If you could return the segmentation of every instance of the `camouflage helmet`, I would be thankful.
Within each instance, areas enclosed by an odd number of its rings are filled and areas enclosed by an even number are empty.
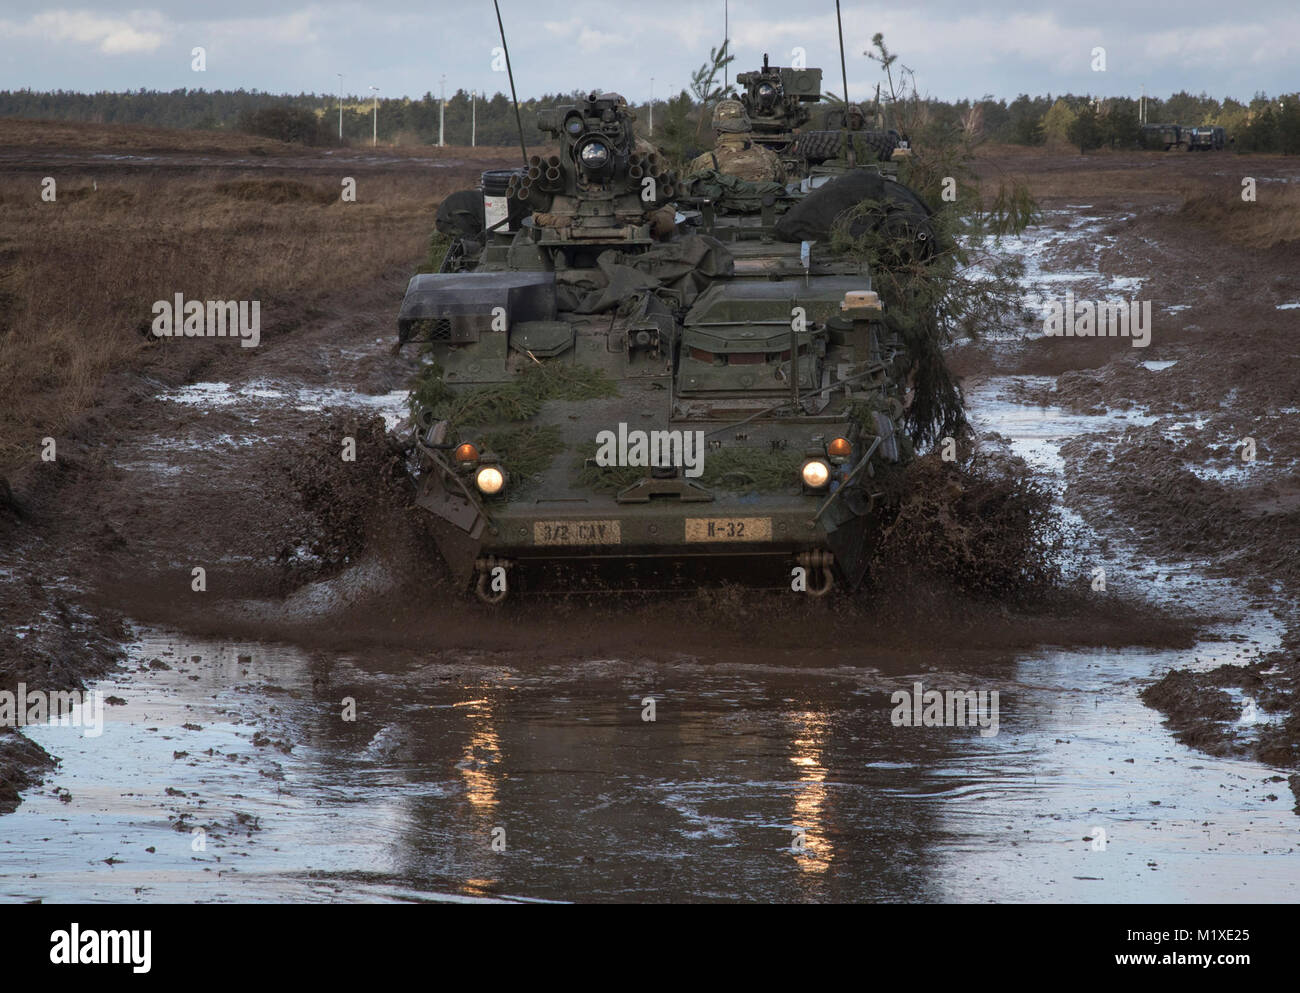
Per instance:
[[[712,118],[713,129],[720,132],[728,132],[739,133],[752,131],[752,126],[740,101],[729,98],[721,101],[715,106]]]
[[[845,119],[850,120],[855,116],[865,122],[865,115],[860,105],[852,104],[847,106],[845,114]]]

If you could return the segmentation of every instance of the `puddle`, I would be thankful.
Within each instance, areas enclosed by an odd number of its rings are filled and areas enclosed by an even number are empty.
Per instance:
[[[872,658],[872,666],[820,668],[601,659],[545,666],[507,658],[395,654],[323,657],[276,645],[212,643],[146,630],[131,648],[132,669],[95,687],[127,702],[107,709],[103,735],[88,739],[77,728],[37,727],[29,735],[64,759],[58,772],[0,824],[0,900],[116,901],[540,899],[845,900],[1293,900],[1300,896],[1297,823],[1286,790],[1255,764],[1210,759],[1175,744],[1135,696],[1136,682],[1189,660],[1180,653],[1042,651],[1011,659],[979,652],[946,659]],[[917,681],[928,687],[999,690],[999,734],[983,738],[972,728],[896,728],[890,694]],[[1266,645],[1208,640],[1189,654],[1227,659]],[[655,722],[641,720],[646,695],[656,699]],[[342,720],[343,698],[357,701],[356,721]],[[1104,852],[1084,841],[1105,830]]]
[[[383,416],[387,428],[391,430],[408,415],[408,393],[404,389],[376,395],[345,390],[256,381],[238,386],[217,382],[207,382],[192,384],[161,394],[159,399],[180,404],[213,408],[235,408],[255,411],[259,407],[290,405],[295,410],[306,412],[320,411],[330,407],[344,407],[372,411]]]

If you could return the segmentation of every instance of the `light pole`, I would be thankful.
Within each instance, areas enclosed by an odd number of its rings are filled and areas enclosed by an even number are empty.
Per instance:
[[[377,96],[379,88],[372,85],[369,87],[374,93],[374,121],[373,130],[372,147],[377,147]]]
[[[653,75],[650,79],[650,94],[649,117],[649,136],[653,138],[653,116],[654,94],[654,78]]]
[[[445,74],[441,76],[440,85],[440,112],[439,135],[439,147],[443,147],[445,143],[444,138],[445,97]]]
[[[342,85],[343,73],[336,73],[339,79],[339,88],[338,92],[339,100],[339,139],[341,143],[343,135],[342,116]]]
[[[476,91],[471,89],[471,108],[472,112],[471,121],[471,147],[476,146]]]

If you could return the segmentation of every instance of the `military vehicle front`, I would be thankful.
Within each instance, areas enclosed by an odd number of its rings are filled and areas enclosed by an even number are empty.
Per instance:
[[[488,232],[452,248],[457,270],[412,278],[399,318],[400,339],[425,341],[434,364],[414,398],[411,448],[419,505],[431,513],[438,547],[455,577],[492,602],[560,565],[604,565],[606,586],[657,588],[724,566],[757,584],[790,587],[794,568],[803,568],[810,593],[861,582],[867,566],[873,503],[881,494],[881,475],[909,454],[901,428],[905,395],[896,372],[901,344],[887,329],[868,272],[823,247],[774,238],[772,203],[755,215],[727,214],[714,203],[687,204],[672,172],[635,140],[625,104],[613,94],[593,94],[542,119],[541,127],[558,138],[557,154],[535,158],[507,184],[510,201],[532,210],[521,220],[495,203],[485,217]]]

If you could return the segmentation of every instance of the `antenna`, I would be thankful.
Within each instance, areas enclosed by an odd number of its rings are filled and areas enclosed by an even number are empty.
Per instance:
[[[724,47],[729,41],[729,0],[724,0]],[[728,84],[728,66],[724,63],[724,97]]]
[[[842,125],[846,133],[845,142],[847,146],[847,158],[850,169],[856,165],[854,144],[852,140],[847,137],[848,116],[847,112],[848,104],[847,79],[844,50],[842,23],[840,8],[840,0],[836,0],[837,29],[838,28],[843,91],[844,113]]]
[[[498,0],[494,0],[494,5],[504,52],[511,90],[520,142],[520,146],[524,164],[527,168],[527,154],[519,108],[508,49],[503,26]]]

